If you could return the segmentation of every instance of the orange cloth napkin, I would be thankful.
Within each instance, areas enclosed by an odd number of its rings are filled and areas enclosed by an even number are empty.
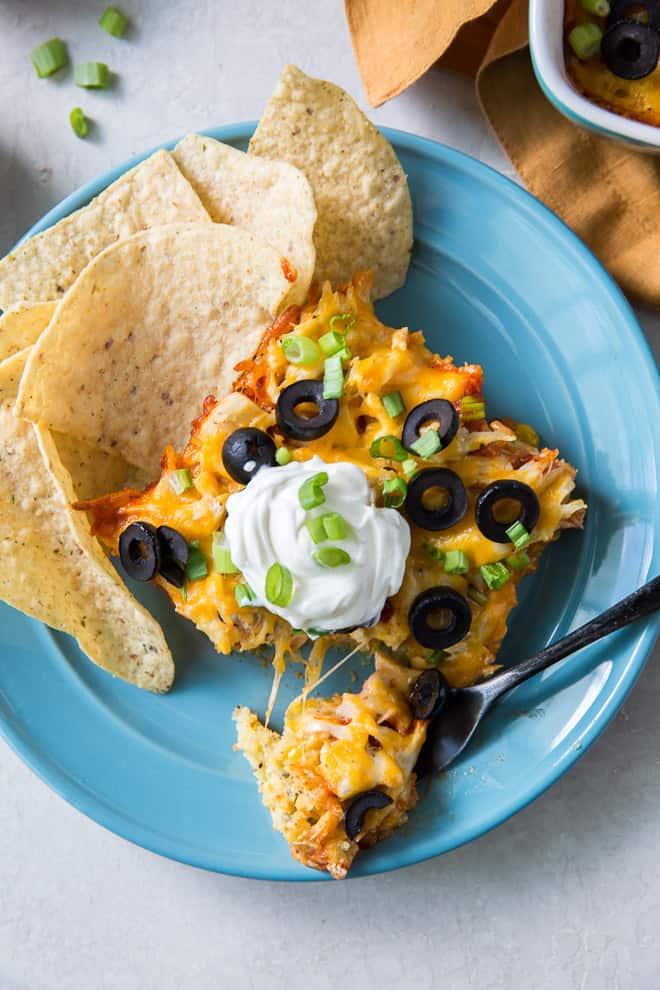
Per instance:
[[[660,306],[660,266],[656,261],[660,244],[660,158],[638,153],[594,136],[570,123],[548,103],[535,79],[528,50],[527,0],[345,0],[346,13],[357,61],[369,101],[374,107],[399,94],[435,63],[475,77],[480,104],[511,161],[530,191],[550,207],[582,238],[629,295],[654,306]]]

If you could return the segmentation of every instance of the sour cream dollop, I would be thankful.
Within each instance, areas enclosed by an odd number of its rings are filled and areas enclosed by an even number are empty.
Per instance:
[[[304,463],[293,461],[282,467],[263,467],[243,490],[230,496],[226,504],[228,516],[224,530],[233,563],[240,569],[256,596],[256,603],[287,620],[294,628],[329,631],[372,623],[380,615],[386,599],[398,591],[402,582],[411,540],[409,526],[397,510],[372,505],[367,477],[359,467],[345,462],[327,463],[315,456]],[[305,524],[307,519],[328,512],[338,512],[350,526],[345,539],[314,544]],[[278,606],[267,601],[265,595],[266,575],[273,562],[288,567],[293,577],[293,594],[287,606]],[[299,503],[298,492],[303,482],[324,470],[330,479],[323,489],[326,502],[307,511]],[[340,546],[350,555],[351,563],[326,569],[315,561],[313,553],[325,546]]]

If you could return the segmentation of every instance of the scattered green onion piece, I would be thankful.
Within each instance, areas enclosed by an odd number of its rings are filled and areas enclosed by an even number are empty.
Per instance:
[[[308,510],[325,503],[325,495],[322,489],[329,482],[329,475],[325,472],[320,472],[306,480],[301,486],[298,492],[299,502],[303,509]]]
[[[432,559],[441,562],[443,562],[445,558],[445,552],[430,542],[424,542],[421,546],[425,553]]]
[[[54,38],[33,49],[30,56],[34,68],[39,78],[45,78],[51,75],[68,64],[68,57],[64,43],[60,38]]]
[[[344,549],[337,547],[328,547],[320,549],[313,554],[314,559],[321,567],[332,568],[349,564],[352,561],[350,556]]]
[[[268,601],[273,604],[283,607],[287,605],[291,599],[293,591],[293,579],[291,573],[288,568],[278,563],[275,563],[270,566],[266,576],[265,589],[265,594]]]
[[[326,357],[332,356],[341,350],[346,346],[346,338],[344,334],[337,331],[331,330],[320,337],[318,343],[321,350]]]
[[[590,59],[599,53],[603,34],[601,28],[595,23],[576,25],[570,32],[568,36],[568,41],[577,58],[583,61]]]
[[[70,123],[73,130],[78,137],[83,138],[87,136],[89,129],[89,125],[88,121],[80,107],[72,109],[69,116]]]
[[[281,343],[284,355],[289,363],[302,367],[309,368],[315,367],[320,364],[322,357],[319,345],[312,339],[299,334],[291,333],[282,337]]]
[[[465,421],[480,420],[485,419],[485,405],[483,401],[473,396],[466,396],[461,400],[460,407],[461,415]]]
[[[168,478],[169,484],[175,494],[179,495],[192,487],[193,483],[192,477],[188,469],[177,469]]]
[[[437,431],[429,429],[424,432],[410,447],[417,455],[423,459],[428,459],[440,450],[442,445]]]
[[[447,574],[464,574],[468,572],[470,568],[470,562],[466,553],[461,550],[448,550],[445,554],[444,569]]]
[[[399,477],[395,477],[385,481],[383,487],[383,497],[385,507],[398,508],[404,503],[407,492],[407,484],[405,480]]]
[[[608,0],[581,0],[581,5],[584,10],[595,15],[602,17],[607,17],[610,13],[611,8]]]
[[[341,326],[344,332],[348,331],[355,324],[356,320],[355,316],[351,313],[340,313],[342,314],[337,314],[331,317],[329,323],[331,331],[337,327]]]
[[[215,571],[220,574],[229,574],[238,573],[239,569],[236,567],[231,559],[230,551],[226,544],[225,538],[223,532],[214,532],[212,540],[212,552]]]
[[[427,656],[427,662],[435,665],[442,661],[450,656],[449,652],[445,650],[435,650],[430,652]]]
[[[529,533],[522,523],[520,521],[516,521],[506,529],[506,535],[518,550],[529,544],[531,538]]]
[[[187,592],[187,587],[184,578],[184,583],[181,589],[180,588],[182,600],[186,603],[188,599]]]
[[[507,558],[507,566],[514,571],[519,571],[525,569],[530,563],[530,559],[525,550],[520,550]]]
[[[208,564],[205,556],[199,545],[199,541],[195,540],[188,543],[189,551],[188,561],[185,568],[185,573],[187,581],[194,581],[208,576]]]
[[[314,544],[318,544],[323,542],[327,539],[327,535],[323,523],[322,517],[318,516],[306,520],[305,525]]]
[[[510,579],[510,573],[505,565],[501,562],[494,562],[496,563],[485,564],[480,567],[481,574],[485,582],[490,590],[498,590]]]
[[[306,634],[311,637],[313,636],[318,637],[323,636],[328,634],[328,631],[313,627],[311,627],[306,630]]]
[[[284,446],[277,448],[275,456],[276,461],[278,465],[283,466],[289,463],[292,459],[292,455],[288,448]]]
[[[403,413],[406,408],[402,397],[400,391],[395,391],[382,397],[381,401],[386,411],[390,417],[394,419]]]
[[[342,397],[344,380],[341,355],[338,353],[325,359],[324,364],[323,393],[323,399],[338,399]]]
[[[417,472],[418,468],[417,462],[413,458],[408,458],[403,461],[401,466],[403,471],[409,481],[413,475]]]
[[[254,593],[248,583],[241,583],[234,588],[234,593],[237,604],[240,608],[248,607],[254,603],[255,599]]]
[[[470,586],[467,591],[467,597],[479,605],[484,605],[487,601],[487,596],[480,591],[476,587]]]
[[[540,443],[540,438],[538,433],[531,425],[520,423],[515,426],[515,432],[518,439],[523,442],[535,447],[538,447]]]
[[[401,462],[408,459],[408,455],[398,438],[392,435],[385,435],[375,439],[370,446],[369,451],[371,458],[384,458]]]
[[[104,89],[108,87],[110,80],[110,71],[107,65],[101,62],[88,62],[84,63],[80,63],[74,66],[74,81],[76,85],[83,88]]]
[[[100,27],[110,35],[118,38],[122,37],[125,32],[128,25],[128,19],[119,11],[110,5],[103,13],[99,21]]]
[[[336,356],[341,359],[342,362],[349,362],[352,358],[352,353],[348,347],[349,346],[343,346],[340,350],[336,352]]]
[[[326,537],[332,540],[342,540],[346,538],[348,534],[348,526],[344,518],[338,512],[329,512],[323,514],[320,518]]]

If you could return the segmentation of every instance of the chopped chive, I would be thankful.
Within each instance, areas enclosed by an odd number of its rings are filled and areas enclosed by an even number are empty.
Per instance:
[[[507,566],[514,571],[519,571],[525,569],[530,563],[530,559],[525,550],[520,550],[507,558]]]
[[[594,23],[590,23],[575,26],[570,32],[568,36],[568,41],[577,58],[583,61],[591,58],[598,54],[600,50],[603,33],[600,27]]]
[[[74,83],[78,86],[83,88],[104,89],[109,86],[110,78],[110,71],[107,65],[101,62],[87,62],[74,65]]]
[[[128,19],[119,11],[110,5],[103,13],[99,21],[100,27],[110,35],[118,38],[122,37],[125,32],[128,25]]]
[[[61,39],[56,37],[33,49],[30,56],[34,68],[39,78],[45,78],[51,75],[68,64],[68,57],[65,45]]]
[[[220,574],[229,574],[238,573],[239,569],[236,567],[231,559],[230,551],[226,544],[224,533],[220,532],[214,532],[212,539],[212,552],[215,571]]]
[[[355,324],[356,320],[355,316],[351,313],[345,312],[347,313],[336,314],[330,318],[329,324],[331,331],[337,327],[341,326],[344,332],[348,331]]]
[[[439,650],[431,651],[427,656],[427,662],[433,664],[437,664],[450,656],[449,652],[445,650]]]
[[[318,544],[325,541],[328,538],[323,524],[322,517],[319,516],[306,519],[305,525],[314,544]]]
[[[234,588],[234,593],[236,602],[239,607],[248,607],[255,602],[255,595],[248,583],[241,583]]]
[[[342,359],[339,353],[325,359],[324,364],[323,393],[323,399],[337,399],[341,398],[343,391],[344,378],[342,364]]]
[[[322,488],[329,482],[329,475],[325,472],[320,472],[306,480],[301,486],[298,492],[299,502],[303,509],[308,510],[324,503],[326,498]]]
[[[275,456],[276,461],[278,465],[283,466],[289,463],[292,459],[292,454],[286,446],[281,447],[277,448]]]
[[[271,565],[266,575],[265,588],[265,594],[268,601],[273,604],[283,607],[287,605],[291,599],[293,591],[293,579],[291,573],[288,568],[276,562]]]
[[[371,444],[369,449],[369,453],[372,458],[384,458],[401,462],[407,460],[408,456],[399,439],[392,435],[385,435],[375,439]]]
[[[352,561],[350,556],[344,549],[337,547],[328,547],[320,549],[313,554],[313,558],[321,567],[332,568],[349,564]]]
[[[534,447],[538,447],[540,443],[540,437],[536,430],[528,424],[520,423],[516,425],[515,430],[516,435],[519,440]]]
[[[441,562],[443,562],[445,558],[445,553],[440,548],[429,542],[424,542],[421,546],[424,552],[432,559]]]
[[[405,480],[399,477],[385,480],[383,487],[383,498],[385,507],[398,508],[404,503],[407,493],[407,484]]]
[[[72,109],[69,116],[71,127],[78,137],[83,138],[87,136],[89,129],[89,125],[88,121],[80,107]]]
[[[595,15],[602,17],[607,17],[610,13],[611,8],[608,0],[581,0],[581,5],[584,10]]]
[[[461,550],[448,550],[445,554],[444,569],[447,574],[466,574],[470,569],[470,562],[466,553]]]
[[[465,421],[480,420],[485,419],[485,405],[483,401],[474,396],[466,396],[461,400],[460,407],[461,415]]]
[[[320,337],[318,343],[321,350],[326,357],[336,354],[346,346],[346,339],[345,334],[332,330]]]
[[[467,592],[467,597],[479,605],[484,605],[487,601],[487,596],[476,588],[472,586],[469,586]]]
[[[199,545],[199,541],[195,540],[188,543],[189,551],[188,561],[185,568],[186,579],[189,581],[194,581],[208,576],[208,564],[205,556]]]
[[[338,512],[329,512],[323,514],[320,518],[326,537],[332,540],[344,540],[348,534],[348,526],[344,518]]]
[[[510,579],[510,573],[505,565],[501,562],[494,562],[496,563],[485,564],[480,567],[481,574],[485,582],[490,590],[498,590]]]
[[[184,468],[176,470],[171,474],[169,476],[168,481],[171,488],[178,496],[193,486],[193,482],[191,474],[189,470]]]
[[[400,391],[395,391],[383,396],[381,400],[384,407],[389,416],[394,419],[403,413],[406,408],[402,397]]]
[[[409,481],[413,475],[417,472],[418,468],[417,462],[413,458],[408,458],[403,461],[401,466],[404,473]]]
[[[424,432],[410,447],[417,455],[423,459],[428,459],[440,450],[442,445],[437,431],[429,429]]]
[[[528,544],[531,538],[529,533],[525,527],[520,521],[516,521],[505,530],[507,536],[517,549],[520,549]]]
[[[316,367],[320,364],[322,357],[319,346],[314,340],[299,334],[291,333],[282,337],[281,343],[284,355],[288,362],[297,366],[308,368]]]

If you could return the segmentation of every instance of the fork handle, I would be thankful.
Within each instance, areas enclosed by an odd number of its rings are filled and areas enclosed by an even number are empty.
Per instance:
[[[639,619],[649,616],[660,608],[660,575],[590,621],[556,642],[549,645],[531,657],[512,667],[504,670],[475,687],[485,697],[489,703],[523,682],[569,655]]]

